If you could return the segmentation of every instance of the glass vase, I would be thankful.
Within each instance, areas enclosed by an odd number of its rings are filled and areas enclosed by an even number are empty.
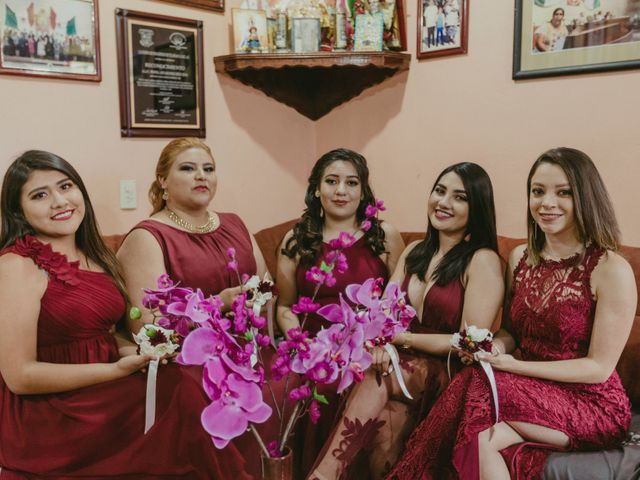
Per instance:
[[[262,469],[262,478],[265,480],[293,480],[293,455],[291,449],[285,446],[283,450],[283,456],[275,458],[276,457],[267,457],[263,456],[261,457]]]

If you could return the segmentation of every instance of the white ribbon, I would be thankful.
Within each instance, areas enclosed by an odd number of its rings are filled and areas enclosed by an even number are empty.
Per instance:
[[[403,378],[401,369],[399,363],[399,358],[397,353],[395,349],[392,345],[387,343],[384,346],[385,351],[388,353],[392,363],[393,369],[402,392],[408,399],[413,399],[407,388]]]
[[[153,425],[155,421],[156,397],[156,384],[159,361],[157,357],[156,359],[150,361],[148,365],[145,413],[145,422],[144,433],[146,434]]]
[[[495,409],[495,422],[498,423],[499,413],[499,405],[497,387],[495,376],[491,365],[487,362],[482,360],[482,356],[489,355],[483,352],[483,355],[476,355],[479,361],[479,363],[485,372],[488,378],[491,387]]]

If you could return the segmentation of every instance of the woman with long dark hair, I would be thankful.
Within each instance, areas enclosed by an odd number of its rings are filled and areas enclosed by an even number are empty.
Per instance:
[[[353,469],[358,469],[358,454],[368,458],[369,468],[368,478],[380,478],[399,456],[405,439],[417,420],[424,417],[435,400],[449,382],[446,357],[450,349],[449,338],[467,324],[489,329],[497,315],[503,296],[502,266],[498,255],[494,204],[491,182],[485,171],[474,163],[464,162],[447,167],[437,178],[427,201],[427,230],[424,240],[414,242],[407,246],[391,279],[399,282],[417,313],[408,331],[393,338],[393,344],[400,349],[402,375],[413,401],[405,397],[391,368],[388,353],[381,349],[376,352],[374,366],[350,394],[344,414],[311,478],[322,480],[333,478],[355,478]],[[457,372],[461,366],[456,357],[451,358],[452,371]]]
[[[619,245],[619,232],[613,208],[604,184],[592,160],[581,151],[569,148],[556,148],[543,153],[534,163],[527,179],[528,208],[527,212],[528,242],[515,248],[510,256],[507,297],[502,328],[494,340],[495,355],[480,358],[493,366],[496,380],[499,406],[494,407],[485,373],[477,366],[463,370],[442,395],[428,416],[415,431],[401,460],[389,476],[394,479],[448,479],[452,478],[497,480],[541,478],[547,457],[553,450],[594,450],[612,447],[623,439],[630,421],[630,403],[615,368],[630,333],[636,307],[636,289],[632,268],[616,251]],[[517,346],[521,352],[517,359],[510,354]]]
[[[137,355],[121,356],[113,334],[114,326],[126,312],[126,296],[122,276],[115,258],[101,240],[90,200],[81,178],[69,162],[51,153],[36,150],[26,152],[13,162],[5,174],[1,192],[2,226],[0,261],[0,374],[0,478],[138,478],[153,479],[182,477],[195,479],[228,478],[241,475],[242,459],[234,452],[225,452],[225,457],[236,454],[239,466],[221,465],[218,460],[219,453],[200,424],[200,413],[209,400],[198,382],[174,365],[165,366],[158,379],[156,424],[144,435],[146,376],[137,372],[148,364],[150,357]]]
[[[344,274],[336,274],[336,284],[330,287],[325,285],[321,287],[315,301],[322,305],[339,302],[339,295],[350,283],[361,283],[370,278],[381,278],[386,282],[395,265],[404,245],[399,232],[387,222],[383,222],[375,218],[371,220],[371,228],[364,232],[359,227],[365,219],[366,206],[376,202],[369,181],[369,172],[365,157],[351,150],[342,148],[328,152],[318,159],[310,174],[305,199],[306,208],[300,220],[283,240],[278,261],[277,282],[280,294],[278,302],[278,321],[281,330],[285,333],[292,328],[300,326],[302,320],[290,310],[300,296],[312,297],[316,286],[305,278],[306,270],[317,264],[322,256],[331,250],[328,242],[338,237],[342,231],[354,235],[355,243],[342,251],[350,268]],[[319,423],[313,426],[304,418],[296,444],[302,453],[302,473],[308,472],[328,436],[339,409],[336,385],[320,386],[319,391],[329,397],[331,405],[322,405]],[[309,315],[303,328],[314,334],[330,322],[316,315]]]

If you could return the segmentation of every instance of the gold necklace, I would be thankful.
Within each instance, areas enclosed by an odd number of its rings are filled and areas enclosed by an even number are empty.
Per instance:
[[[208,216],[208,220],[205,224],[201,225],[194,225],[186,221],[175,213],[174,211],[167,207],[165,207],[168,217],[172,222],[186,230],[192,233],[208,233],[216,229],[219,223],[218,220],[211,212],[207,211]]]

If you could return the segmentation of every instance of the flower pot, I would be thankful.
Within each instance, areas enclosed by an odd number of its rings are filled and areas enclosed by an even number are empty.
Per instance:
[[[293,455],[291,450],[289,447],[285,447],[283,451],[284,452],[283,456],[275,458],[262,456],[261,458],[262,468],[262,478],[265,480],[293,480]]]

